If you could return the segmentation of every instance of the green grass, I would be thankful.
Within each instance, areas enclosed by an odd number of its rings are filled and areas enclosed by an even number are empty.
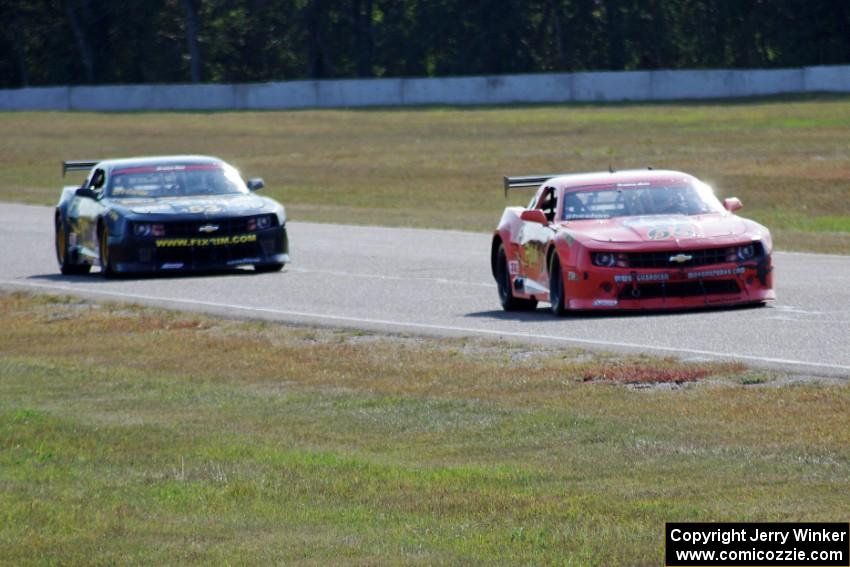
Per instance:
[[[850,253],[850,98],[813,96],[790,98],[694,103],[573,105],[502,107],[199,113],[0,113],[0,199],[52,205],[59,195],[61,160],[175,153],[206,153],[220,156],[236,164],[246,176],[263,176],[268,184],[267,193],[287,204],[291,218],[302,220],[492,231],[504,205],[526,203],[529,193],[522,190],[505,202],[501,186],[502,175],[604,170],[611,163],[618,168],[653,166],[688,171],[711,183],[720,196],[739,196],[745,204],[744,214],[772,228],[778,248]]]
[[[850,507],[850,387],[794,379],[730,364],[687,364],[671,359],[618,356],[467,340],[441,340],[288,327],[171,313],[118,304],[94,304],[66,297],[0,294],[0,564],[122,564],[476,565],[490,563],[544,565],[658,565],[662,563],[664,521],[841,521]],[[673,384],[652,385],[653,369],[661,381],[677,376]]]

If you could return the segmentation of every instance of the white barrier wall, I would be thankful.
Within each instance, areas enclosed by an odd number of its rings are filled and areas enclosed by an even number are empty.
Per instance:
[[[295,81],[259,84],[143,85],[58,87],[0,90],[0,110],[111,111],[185,110],[236,110],[425,105],[485,105],[489,104],[672,100],[677,99],[703,99],[815,92],[850,92],[850,65],[768,70],[707,70],[595,72],[477,77]]]

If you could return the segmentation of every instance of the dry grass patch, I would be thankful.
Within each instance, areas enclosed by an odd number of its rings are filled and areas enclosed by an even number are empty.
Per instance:
[[[505,204],[524,204],[528,196],[520,191],[506,203],[501,192],[501,175],[603,170],[612,162],[617,169],[652,166],[688,171],[710,182],[721,196],[739,196],[745,204],[744,214],[770,226],[781,249],[850,253],[850,176],[850,101],[846,97],[812,96],[761,100],[688,103],[536,106],[518,107],[339,110],[273,112],[175,113],[0,113],[0,169],[0,199],[52,205],[58,197],[60,160],[82,156],[107,157],[170,153],[204,153],[218,155],[236,164],[247,175],[265,177],[268,194],[281,200],[296,220],[492,231]]]
[[[636,362],[632,361],[607,361],[588,364],[588,368],[579,372],[581,381],[609,381],[626,384],[675,384],[680,385],[687,382],[693,382],[710,376],[727,375],[733,376],[746,372],[746,367],[742,364],[685,364],[667,359],[665,364],[651,364],[647,361]]]

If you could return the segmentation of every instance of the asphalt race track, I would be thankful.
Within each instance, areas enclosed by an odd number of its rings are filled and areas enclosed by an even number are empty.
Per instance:
[[[537,313],[511,314],[501,311],[489,266],[490,235],[464,232],[351,226],[289,222],[292,263],[281,273],[255,274],[248,270],[216,275],[103,280],[99,275],[63,276],[58,272],[53,249],[52,208],[0,203],[0,284],[3,288],[82,296],[241,317],[318,325],[447,336],[479,336],[524,342],[537,342],[615,351],[647,352],[690,360],[734,359],[756,366],[773,367],[808,374],[850,377],[850,256],[775,253],[775,281],[779,300],[768,307],[725,309],[676,313],[582,315],[554,318],[542,306]]]

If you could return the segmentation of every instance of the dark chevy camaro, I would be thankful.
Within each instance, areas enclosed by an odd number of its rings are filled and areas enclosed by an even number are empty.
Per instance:
[[[90,170],[81,186],[65,186],[55,212],[55,241],[57,258],[62,274],[86,274],[97,264],[104,276],[127,273],[197,270],[215,270],[250,265],[257,271],[279,271],[289,259],[284,207],[272,199],[258,196],[252,193],[263,187],[262,179],[252,179],[246,184],[234,168],[220,159],[203,156],[170,156],[97,161],[71,161],[63,163],[63,174],[70,170]]]

